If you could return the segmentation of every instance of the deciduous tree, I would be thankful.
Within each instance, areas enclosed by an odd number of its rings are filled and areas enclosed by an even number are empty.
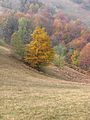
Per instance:
[[[88,68],[90,68],[90,43],[89,43],[81,50],[79,59],[81,67]]]
[[[51,43],[50,38],[47,34],[43,28],[37,27],[33,33],[32,36],[32,42],[26,46],[26,56],[25,58],[26,62],[27,62],[33,67],[39,68],[40,66],[45,65],[51,62],[54,56],[54,51],[52,47],[51,48]]]

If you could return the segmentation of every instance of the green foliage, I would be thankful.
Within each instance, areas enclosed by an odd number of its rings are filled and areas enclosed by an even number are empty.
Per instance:
[[[19,18],[19,29],[26,29],[27,23],[27,22],[25,18],[21,18],[20,20]]]
[[[25,53],[24,41],[23,43],[22,38],[22,37],[20,32],[22,31],[19,31],[15,32],[12,36],[12,43],[11,41],[12,46],[12,50],[15,56],[21,58],[23,58]]]
[[[0,39],[0,45],[3,46],[6,44],[4,40],[2,39]]]
[[[66,47],[65,49],[64,45],[59,45],[54,48],[56,52],[56,55],[54,59],[54,64],[60,67],[64,66],[66,54]]]
[[[26,35],[26,27],[27,23],[25,19],[24,18],[20,18],[22,19],[19,19],[19,24],[18,31],[13,34],[12,37],[12,45],[14,54],[18,57],[23,58],[25,53],[25,46],[24,42]]]
[[[65,56],[63,56],[55,55],[53,63],[57,66],[59,67],[63,67],[65,63]]]
[[[66,47],[63,45],[59,45],[54,48],[57,54],[61,56],[65,56],[66,54]]]
[[[21,30],[20,34],[22,38],[22,40],[23,40],[25,44],[29,42],[30,42],[31,38],[31,34],[32,34],[35,27],[33,24],[32,19],[30,20],[26,18],[20,18],[19,21],[19,26],[18,27],[20,32]]]
[[[72,55],[71,56],[71,63],[74,65],[78,66],[79,62],[78,58],[79,54],[77,50],[74,50]]]
[[[8,17],[3,26],[3,36],[6,42],[10,44],[11,40],[11,37],[14,32],[18,29],[18,22],[15,16],[13,15],[12,15]]]
[[[25,40],[27,33],[26,29],[27,23],[27,22],[25,18],[21,18],[20,20],[19,18],[19,23],[18,30],[19,28],[18,32],[19,30],[19,35],[21,38],[24,43],[24,39]]]

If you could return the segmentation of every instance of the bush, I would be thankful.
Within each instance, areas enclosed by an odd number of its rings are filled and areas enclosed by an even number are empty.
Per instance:
[[[79,62],[78,58],[79,56],[79,54],[77,50],[74,50],[73,54],[71,56],[71,63],[74,65],[78,66]]]
[[[59,45],[54,48],[56,52],[56,55],[54,59],[54,64],[60,67],[64,66],[66,54],[66,49],[64,45]]]
[[[65,56],[61,57],[63,56],[55,55],[53,63],[57,66],[59,67],[63,67],[65,63]]]

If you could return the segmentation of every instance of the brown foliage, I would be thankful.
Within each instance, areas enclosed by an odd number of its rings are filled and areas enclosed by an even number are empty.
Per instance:
[[[80,60],[80,65],[85,68],[90,68],[90,43],[88,43],[82,50],[80,53],[79,62]]]

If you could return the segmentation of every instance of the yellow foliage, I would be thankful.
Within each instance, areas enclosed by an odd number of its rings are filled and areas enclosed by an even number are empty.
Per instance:
[[[54,51],[52,47],[51,46],[50,38],[49,37],[45,31],[43,31],[45,30],[39,27],[37,27],[33,33],[32,36],[32,42],[27,45],[26,48],[26,55],[25,59],[27,63],[28,62],[32,67],[39,67],[39,66],[48,64],[53,58],[54,56]]]
[[[77,65],[78,65],[78,56],[79,54],[77,50],[74,50],[74,51],[71,57],[72,64]]]

